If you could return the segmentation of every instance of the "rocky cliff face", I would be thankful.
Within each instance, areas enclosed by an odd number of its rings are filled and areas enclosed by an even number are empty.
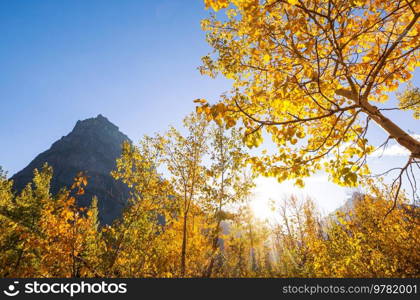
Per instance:
[[[52,145],[50,149],[40,154],[26,167],[11,178],[14,182],[14,187],[19,192],[26,184],[32,180],[34,168],[41,168],[46,161],[53,168],[54,174],[51,186],[51,191],[54,195],[63,187],[70,187],[74,178],[78,172],[83,171],[88,175],[88,185],[83,196],[77,201],[80,206],[89,205],[91,200],[95,194],[98,198],[99,214],[102,224],[109,224],[113,220],[120,215],[128,197],[129,191],[126,185],[116,181],[111,177],[110,172],[115,168],[116,160],[121,154],[121,144],[125,141],[130,141],[126,135],[120,132],[118,128],[106,118],[99,114],[96,118],[92,118],[77,122],[74,128],[68,135],[63,137]]]

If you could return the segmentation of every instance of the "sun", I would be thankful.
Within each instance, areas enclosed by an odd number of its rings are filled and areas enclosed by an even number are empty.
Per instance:
[[[265,178],[261,177],[256,179],[256,186],[253,192],[253,196],[250,202],[250,206],[253,213],[256,218],[263,220],[269,220],[271,219],[276,215],[272,208],[272,203],[279,199],[283,193],[281,187],[277,181],[273,178]]]
[[[254,216],[259,219],[264,220],[268,220],[272,217],[274,213],[271,209],[269,203],[269,199],[257,197],[256,197],[251,200],[250,205],[252,211]]]

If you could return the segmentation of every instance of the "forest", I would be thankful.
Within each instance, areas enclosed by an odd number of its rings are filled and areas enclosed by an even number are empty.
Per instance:
[[[98,217],[100,198],[94,197],[88,207],[77,206],[78,199],[89,185],[89,175],[80,170],[71,187],[63,187],[58,194],[51,194],[50,185],[55,171],[47,164],[33,172],[33,180],[18,194],[13,188],[13,183],[0,168],[0,277],[22,278],[27,277],[167,278],[310,277],[420,277],[420,215],[417,182],[420,172],[420,140],[389,114],[396,110],[414,119],[420,119],[420,92],[413,75],[420,62],[420,2],[413,0],[204,0],[212,15],[201,23],[212,52],[204,56],[199,71],[210,78],[221,76],[230,80],[231,90],[221,95],[219,102],[211,103],[199,95],[194,102],[196,110],[187,115],[179,128],[170,126],[165,132],[145,136],[137,143],[125,142],[111,177],[130,187],[130,196],[122,215],[111,224],[100,224]],[[325,216],[313,199],[293,194],[270,206],[275,220],[269,221],[256,217],[250,205],[257,176],[274,177],[280,182],[291,180],[297,186],[304,187],[306,178],[322,172],[337,185],[361,189],[352,196],[351,204]],[[405,163],[382,174],[374,174],[369,167],[369,157],[387,147],[393,141],[408,152]],[[370,144],[369,131],[375,126],[383,129],[388,138],[379,145]],[[266,142],[273,143],[275,151],[265,150]]]
[[[86,175],[80,173],[70,190],[64,189],[56,196],[51,195],[49,186],[54,171],[46,164],[42,170],[35,170],[33,181],[18,196],[12,192],[12,182],[2,175],[0,188],[1,226],[1,277],[204,277],[419,277],[420,265],[418,207],[411,204],[408,198],[400,193],[394,208],[389,212],[394,200],[389,186],[384,184],[370,185],[369,193],[354,195],[353,206],[324,217],[318,211],[314,201],[293,196],[273,206],[276,222],[264,222],[254,216],[249,204],[254,175],[247,165],[250,158],[237,130],[210,123],[200,115],[193,114],[185,119],[185,136],[173,127],[164,135],[145,136],[138,146],[126,142],[112,177],[125,183],[133,190],[128,204],[121,217],[111,225],[101,226],[98,220],[98,199],[94,197],[90,207],[78,207],[75,202],[89,183]],[[166,170],[167,178],[157,170]]]

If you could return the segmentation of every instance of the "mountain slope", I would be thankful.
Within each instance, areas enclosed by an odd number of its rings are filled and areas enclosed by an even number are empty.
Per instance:
[[[98,198],[99,212],[101,223],[108,224],[114,219],[119,216],[126,202],[129,192],[128,188],[123,184],[114,180],[110,175],[111,170],[115,169],[115,161],[121,154],[121,144],[125,141],[131,141],[125,134],[121,133],[117,127],[101,114],[96,117],[77,122],[74,128],[68,135],[63,137],[52,145],[50,149],[40,154],[26,167],[11,178],[14,182],[15,190],[20,191],[26,184],[32,180],[33,174],[33,170],[36,168],[40,169],[46,161],[53,168],[54,174],[51,186],[51,192],[55,195],[63,186],[70,187],[76,174],[81,171],[87,172],[88,180],[88,185],[85,191],[85,195],[78,200],[78,204],[81,206],[89,205],[91,199],[95,194]]]

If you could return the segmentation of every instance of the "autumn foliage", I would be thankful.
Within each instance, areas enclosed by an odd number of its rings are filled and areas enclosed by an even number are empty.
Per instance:
[[[389,212],[394,203],[387,186],[371,187],[369,194],[356,196],[350,205],[328,216],[321,216],[310,199],[289,198],[273,207],[276,222],[267,222],[254,217],[249,202],[254,180],[246,165],[248,155],[244,152],[240,135],[234,130],[227,130],[217,125],[208,123],[198,116],[193,115],[185,119],[186,133],[182,134],[172,127],[167,134],[144,138],[138,146],[126,143],[112,176],[131,187],[131,197],[121,217],[109,225],[98,224],[98,198],[93,198],[90,207],[78,207],[77,200],[88,184],[86,175],[80,172],[70,190],[63,189],[57,196],[49,193],[52,170],[47,165],[41,170],[35,170],[33,181],[18,196],[12,192],[12,182],[2,175],[0,180],[0,263],[1,277],[247,277],[418,277],[420,268],[418,209],[401,195],[393,210]],[[201,134],[199,140],[191,137],[198,130]]]
[[[387,115],[388,110],[413,110],[415,117],[419,103],[415,93],[401,98],[397,109],[388,104],[390,93],[411,78],[420,60],[419,38],[420,30],[420,5],[418,1],[372,0],[274,0],[270,1],[250,0],[205,0],[206,6],[219,12],[202,22],[202,27],[207,33],[207,40],[214,51],[203,58],[202,73],[213,77],[219,74],[232,81],[232,89],[217,103],[212,105],[201,99],[197,110],[211,119],[230,127],[240,123],[245,143],[251,147],[258,147],[266,136],[270,137],[280,150],[276,154],[257,157],[253,161],[255,170],[261,174],[277,177],[280,181],[291,179],[302,186],[302,179],[322,170],[330,174],[330,178],[339,185],[357,186],[370,171],[366,162],[367,157],[376,148],[366,139],[370,125],[382,127],[389,136],[411,153],[407,165],[416,166],[414,162],[420,158],[420,142]]]
[[[185,117],[182,130],[171,127],[166,133],[146,136],[136,145],[126,142],[111,176],[130,187],[130,195],[122,215],[111,224],[99,224],[98,199],[94,196],[89,207],[80,207],[77,200],[89,184],[87,174],[77,174],[72,186],[54,195],[49,191],[53,170],[47,165],[34,172],[33,180],[19,193],[13,190],[13,184],[0,169],[0,277],[162,277],[420,277],[420,245],[419,205],[402,190],[402,179],[406,177],[414,190],[417,186],[414,168],[419,166],[420,142],[387,116],[387,110],[409,111],[415,119],[419,118],[419,89],[409,84],[404,92],[397,94],[397,107],[386,107],[390,93],[409,80],[419,63],[420,1],[406,0],[204,0],[206,6],[214,12],[201,23],[213,51],[202,59],[201,73],[214,77],[220,74],[232,82],[232,89],[212,104],[201,98],[195,100],[197,112]],[[298,186],[304,186],[304,178],[321,171],[326,172],[331,180],[339,185],[362,188],[364,192],[354,196],[348,205],[327,216],[321,215],[313,201],[292,196],[273,206],[274,222],[255,218],[249,204],[256,176],[272,176],[279,181],[292,180]],[[373,179],[366,159],[377,149],[366,139],[371,122],[384,129],[388,137],[409,151],[407,164],[399,169],[399,176],[389,185]],[[275,152],[260,151],[253,152],[246,149],[260,146],[267,136],[274,144]]]

